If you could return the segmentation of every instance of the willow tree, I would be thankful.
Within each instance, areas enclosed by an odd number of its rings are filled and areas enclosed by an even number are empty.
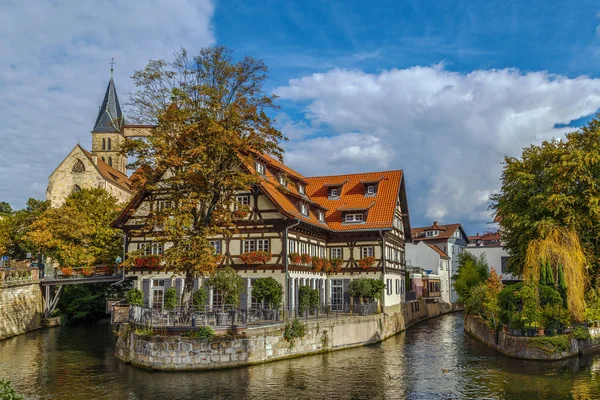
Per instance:
[[[569,133],[561,140],[546,141],[539,145],[533,145],[524,149],[520,158],[506,157],[502,177],[502,185],[501,192],[493,196],[493,208],[502,221],[503,230],[502,239],[511,256],[509,263],[510,270],[518,275],[524,272],[528,244],[533,240],[541,239],[540,226],[544,221],[567,228],[576,233],[589,266],[592,279],[597,280],[600,276],[600,186],[600,121],[598,116],[578,131]]]
[[[588,282],[586,271],[586,259],[577,234],[574,230],[557,226],[544,220],[539,226],[539,238],[528,243],[523,274],[524,279],[529,282],[553,285],[561,294],[572,317],[576,321],[583,321],[586,306],[585,295]]]
[[[266,94],[262,89],[267,76],[267,68],[262,61],[247,57],[235,62],[232,52],[224,47],[203,48],[196,57],[190,58],[185,50],[176,53],[173,61],[151,60],[143,70],[134,72],[133,79],[138,89],[130,99],[135,122],[156,125],[153,134],[147,138],[129,141],[125,148],[126,153],[136,159],[129,167],[145,172],[145,189],[161,200],[162,207],[156,207],[152,216],[141,230],[163,242],[165,250],[163,257],[166,269],[185,276],[183,302],[188,303],[191,298],[194,279],[200,275],[209,275],[220,261],[208,239],[218,235],[228,236],[235,232],[235,192],[248,189],[260,179],[245,168],[252,160],[252,154],[269,154],[281,159],[282,153],[279,143],[286,138],[274,127],[268,113],[276,109],[275,96]]]

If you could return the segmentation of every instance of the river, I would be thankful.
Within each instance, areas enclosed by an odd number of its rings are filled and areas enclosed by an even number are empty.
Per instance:
[[[32,399],[86,400],[107,399],[157,399],[161,400],[190,399],[372,399],[570,399],[600,399],[600,355],[549,364],[509,359],[464,334],[461,313],[454,313],[425,321],[380,344],[331,353],[242,368],[209,372],[169,373],[144,371],[122,363],[112,355],[115,341],[111,326],[102,322],[88,325],[70,326],[36,331],[0,342],[0,377],[11,379],[16,390]]]

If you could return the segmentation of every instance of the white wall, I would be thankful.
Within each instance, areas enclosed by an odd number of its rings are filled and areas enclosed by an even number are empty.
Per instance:
[[[441,258],[439,254],[428,246],[425,242],[422,241],[417,244],[409,243],[405,245],[406,259],[406,264],[421,268],[425,270],[432,270],[432,273],[440,276],[440,281],[442,288],[442,300],[446,302],[456,301],[456,294],[453,292],[450,281],[451,271],[449,271],[449,260]],[[440,269],[440,259],[442,267]]]
[[[501,269],[501,257],[509,257],[507,250],[500,246],[482,246],[478,247],[468,247],[464,249],[478,258],[481,254],[485,254],[489,267],[495,269],[497,274],[502,276],[502,280],[515,280],[519,279],[508,273],[503,273]]]

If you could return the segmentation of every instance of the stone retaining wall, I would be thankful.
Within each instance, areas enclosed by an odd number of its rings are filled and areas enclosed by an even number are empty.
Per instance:
[[[23,284],[0,288],[0,340],[27,332],[28,331],[40,328],[42,324],[41,320],[42,316],[42,295],[39,283],[25,283]]]
[[[593,339],[583,340],[578,340],[569,335],[568,338],[569,343],[568,350],[564,351],[554,351],[551,345],[543,346],[534,338],[530,337],[522,337],[512,336],[501,332],[497,333],[498,339],[493,331],[489,329],[485,321],[471,316],[466,316],[465,321],[465,331],[480,341],[510,357],[523,359],[544,361],[559,360],[577,356],[581,354],[588,354],[600,352],[600,328],[590,328],[590,333]]]
[[[419,321],[453,311],[452,306],[446,303],[437,303],[427,304],[424,300],[407,303],[398,313],[313,321],[306,322],[306,335],[292,344],[283,338],[284,324],[245,330],[244,335],[234,337],[218,336],[210,340],[175,336],[147,336],[139,335],[128,325],[121,325],[115,351],[116,356],[123,361],[141,367],[158,370],[197,370],[227,368],[261,363],[285,358],[302,356],[376,343],[396,334]]]

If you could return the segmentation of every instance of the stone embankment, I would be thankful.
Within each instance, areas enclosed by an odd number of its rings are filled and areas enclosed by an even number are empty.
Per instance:
[[[571,335],[562,335],[551,337],[521,337],[509,335],[503,332],[494,333],[483,320],[470,316],[466,316],[465,321],[465,331],[473,337],[493,348],[510,357],[530,360],[545,361],[552,361],[561,360],[582,355],[600,352],[600,328],[590,328],[591,339],[576,339]]]
[[[139,335],[130,325],[120,325],[115,353],[118,358],[139,367],[157,370],[205,370],[236,367],[261,363],[288,358],[333,351],[380,342],[423,320],[453,311],[453,307],[446,303],[429,303],[422,300],[406,303],[395,312],[358,317],[360,316],[332,319],[309,320],[306,324],[306,336],[289,343],[283,337],[285,326],[282,324],[246,330],[243,335],[231,336],[217,336],[209,340],[177,336]]]
[[[38,282],[25,282],[23,283],[17,283],[4,287],[0,287],[0,340],[21,334],[42,327],[42,293]]]

